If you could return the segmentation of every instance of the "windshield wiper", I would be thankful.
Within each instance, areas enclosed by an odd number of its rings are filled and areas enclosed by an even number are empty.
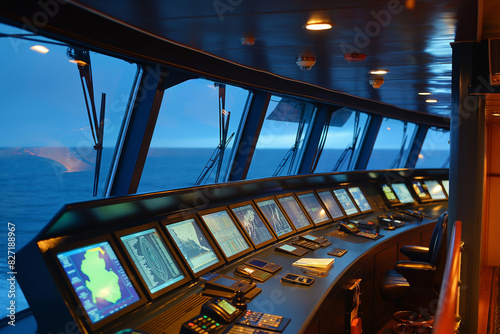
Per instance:
[[[218,183],[223,162],[225,150],[233,137],[234,133],[228,138],[227,137],[229,126],[230,116],[230,112],[225,110],[225,94],[226,84],[219,84],[215,83],[214,85],[218,87],[219,95],[218,99],[219,105],[219,143],[218,145],[212,154],[204,168],[195,182],[195,185],[199,185],[203,182],[207,181],[213,170],[214,166],[217,166],[214,183]]]
[[[69,47],[67,51],[67,56],[77,64],[80,76],[89,122],[93,140],[94,140],[94,148],[96,151],[96,155],[93,190],[93,196],[96,197],[98,188],[103,145],[105,106],[106,94],[102,92],[100,114],[98,119],[95,102],[94,92],[92,71],[89,51],[78,48],[73,48]]]
[[[351,144],[345,149],[337,161],[337,162],[332,170],[333,172],[338,171],[349,154],[349,160],[347,166],[347,170],[350,170],[350,168],[354,154],[354,153],[361,130],[359,126],[359,122],[360,116],[359,112],[356,112],[355,115],[353,135],[353,139]]]

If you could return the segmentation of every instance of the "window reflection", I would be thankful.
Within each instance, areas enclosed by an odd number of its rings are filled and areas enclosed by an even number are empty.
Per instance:
[[[312,104],[287,98],[273,96],[269,104],[266,115],[258,140],[253,158],[247,175],[247,179],[252,179],[262,177],[289,175],[295,174],[298,162],[304,146],[304,142],[313,114],[315,108]]]
[[[338,110],[333,113],[322,153],[314,172],[317,173],[352,170],[354,167],[356,157],[361,143],[360,142],[366,127],[369,118],[367,114],[344,108]]]
[[[429,128],[425,138],[419,155],[416,163],[415,168],[449,168],[450,148],[450,132],[447,130],[435,128]]]
[[[0,33],[8,35],[0,39],[3,60],[0,79],[0,98],[3,112],[0,127],[0,182],[2,190],[0,196],[0,220],[16,224],[16,249],[20,249],[40,231],[64,204],[92,199],[96,153],[77,65],[71,62],[67,55],[69,45],[35,35],[20,29],[0,24]],[[103,186],[111,164],[112,157],[137,71],[137,65],[90,51],[93,79],[93,91],[96,97],[96,106],[99,111],[101,93],[106,93],[103,152],[97,196],[101,197],[104,192]],[[16,310],[20,311],[28,306],[19,289],[16,293]],[[0,283],[0,291],[8,291],[3,279]],[[7,273],[6,262],[1,262],[0,270]],[[6,305],[6,294],[0,297],[0,304]],[[6,316],[5,308],[0,315],[0,319]],[[26,34],[30,35],[30,40],[21,38]]]
[[[194,186],[196,181],[204,170],[205,166],[213,164],[213,159],[220,143],[219,130],[219,112],[224,112],[228,120],[227,145],[224,152],[219,182],[224,181],[228,166],[228,162],[237,136],[238,128],[244,112],[249,92],[243,89],[225,84],[225,109],[222,111],[219,98],[220,94],[219,86],[212,81],[201,79],[193,79],[169,88],[165,91],[150,147],[138,188],[138,192],[143,192],[182,188]],[[214,183],[217,170],[217,162],[208,173],[203,183]]]
[[[407,155],[416,129],[417,128],[415,124],[387,118],[384,118],[377,136],[367,167],[367,169],[377,169],[400,168],[405,167]]]

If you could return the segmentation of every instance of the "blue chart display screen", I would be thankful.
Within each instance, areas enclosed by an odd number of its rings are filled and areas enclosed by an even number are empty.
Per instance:
[[[263,214],[275,232],[278,237],[286,234],[293,231],[293,229],[278,206],[274,199],[271,199],[259,202],[258,201],[257,205],[261,210]]]
[[[344,214],[330,191],[323,191],[318,193],[319,196],[327,208],[329,212],[333,219],[338,218],[344,216]]]
[[[396,194],[397,197],[401,203],[405,204],[410,203],[414,203],[414,201],[413,197],[407,187],[406,184],[402,183],[393,183],[392,186],[393,189]]]
[[[431,197],[435,200],[446,199],[446,196],[443,190],[443,188],[439,183],[438,181],[432,180],[427,180],[423,182],[426,184],[424,185],[426,185]]]
[[[352,201],[345,189],[335,189],[333,191],[339,202],[347,215],[350,215],[358,213],[358,210]]]
[[[244,251],[250,248],[247,242],[226,210],[207,214],[202,216],[203,219],[226,256],[229,257]]]
[[[232,208],[232,210],[247,233],[256,246],[269,240],[274,239],[271,233],[265,224],[257,213],[252,205],[245,205],[237,208]]]
[[[196,273],[219,262],[220,260],[205,236],[200,229],[195,220],[191,218],[186,220],[171,224],[166,226],[167,230],[172,237],[193,272]]]
[[[154,293],[173,284],[181,280],[185,277],[175,261],[171,253],[165,246],[155,228],[147,230],[120,237],[120,238],[151,293]]]
[[[372,208],[363,193],[359,187],[350,187],[348,189],[351,195],[362,212],[372,210]]]
[[[314,223],[318,224],[319,223],[329,221],[329,218],[325,211],[316,197],[313,193],[308,193],[299,195],[297,195],[303,206],[304,206]]]
[[[128,277],[111,246],[107,241],[90,245],[57,254],[57,256],[73,288],[88,316],[92,323],[96,323],[121,310],[139,301],[140,297]]]
[[[285,196],[278,199],[283,208],[294,225],[296,229],[300,229],[304,227],[312,225],[302,209],[293,196]],[[272,202],[276,205],[274,201]]]

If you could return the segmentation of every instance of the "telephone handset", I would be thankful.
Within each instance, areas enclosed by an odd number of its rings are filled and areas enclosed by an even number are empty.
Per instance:
[[[220,298],[216,299],[213,299],[209,301],[202,305],[201,314],[204,314],[223,323],[230,323],[237,319],[243,312],[243,310],[236,308],[231,302],[224,298]]]
[[[339,224],[339,230],[350,234],[355,234],[361,231],[360,230],[355,224],[348,222],[349,223],[341,222]]]

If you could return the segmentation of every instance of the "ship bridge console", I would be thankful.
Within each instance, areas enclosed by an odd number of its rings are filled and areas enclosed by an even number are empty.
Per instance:
[[[382,298],[377,287],[384,272],[393,268],[395,262],[404,258],[398,249],[406,244],[428,245],[436,218],[447,209],[448,169],[402,170],[335,173],[271,178],[254,181],[242,181],[202,186],[170,191],[110,198],[65,205],[39,234],[19,252],[18,279],[31,307],[39,333],[79,332],[84,333],[204,333],[208,332],[251,333],[260,327],[261,333],[331,333],[331,328],[338,328],[339,333],[351,332],[351,325],[375,333],[389,318],[396,304]]]

